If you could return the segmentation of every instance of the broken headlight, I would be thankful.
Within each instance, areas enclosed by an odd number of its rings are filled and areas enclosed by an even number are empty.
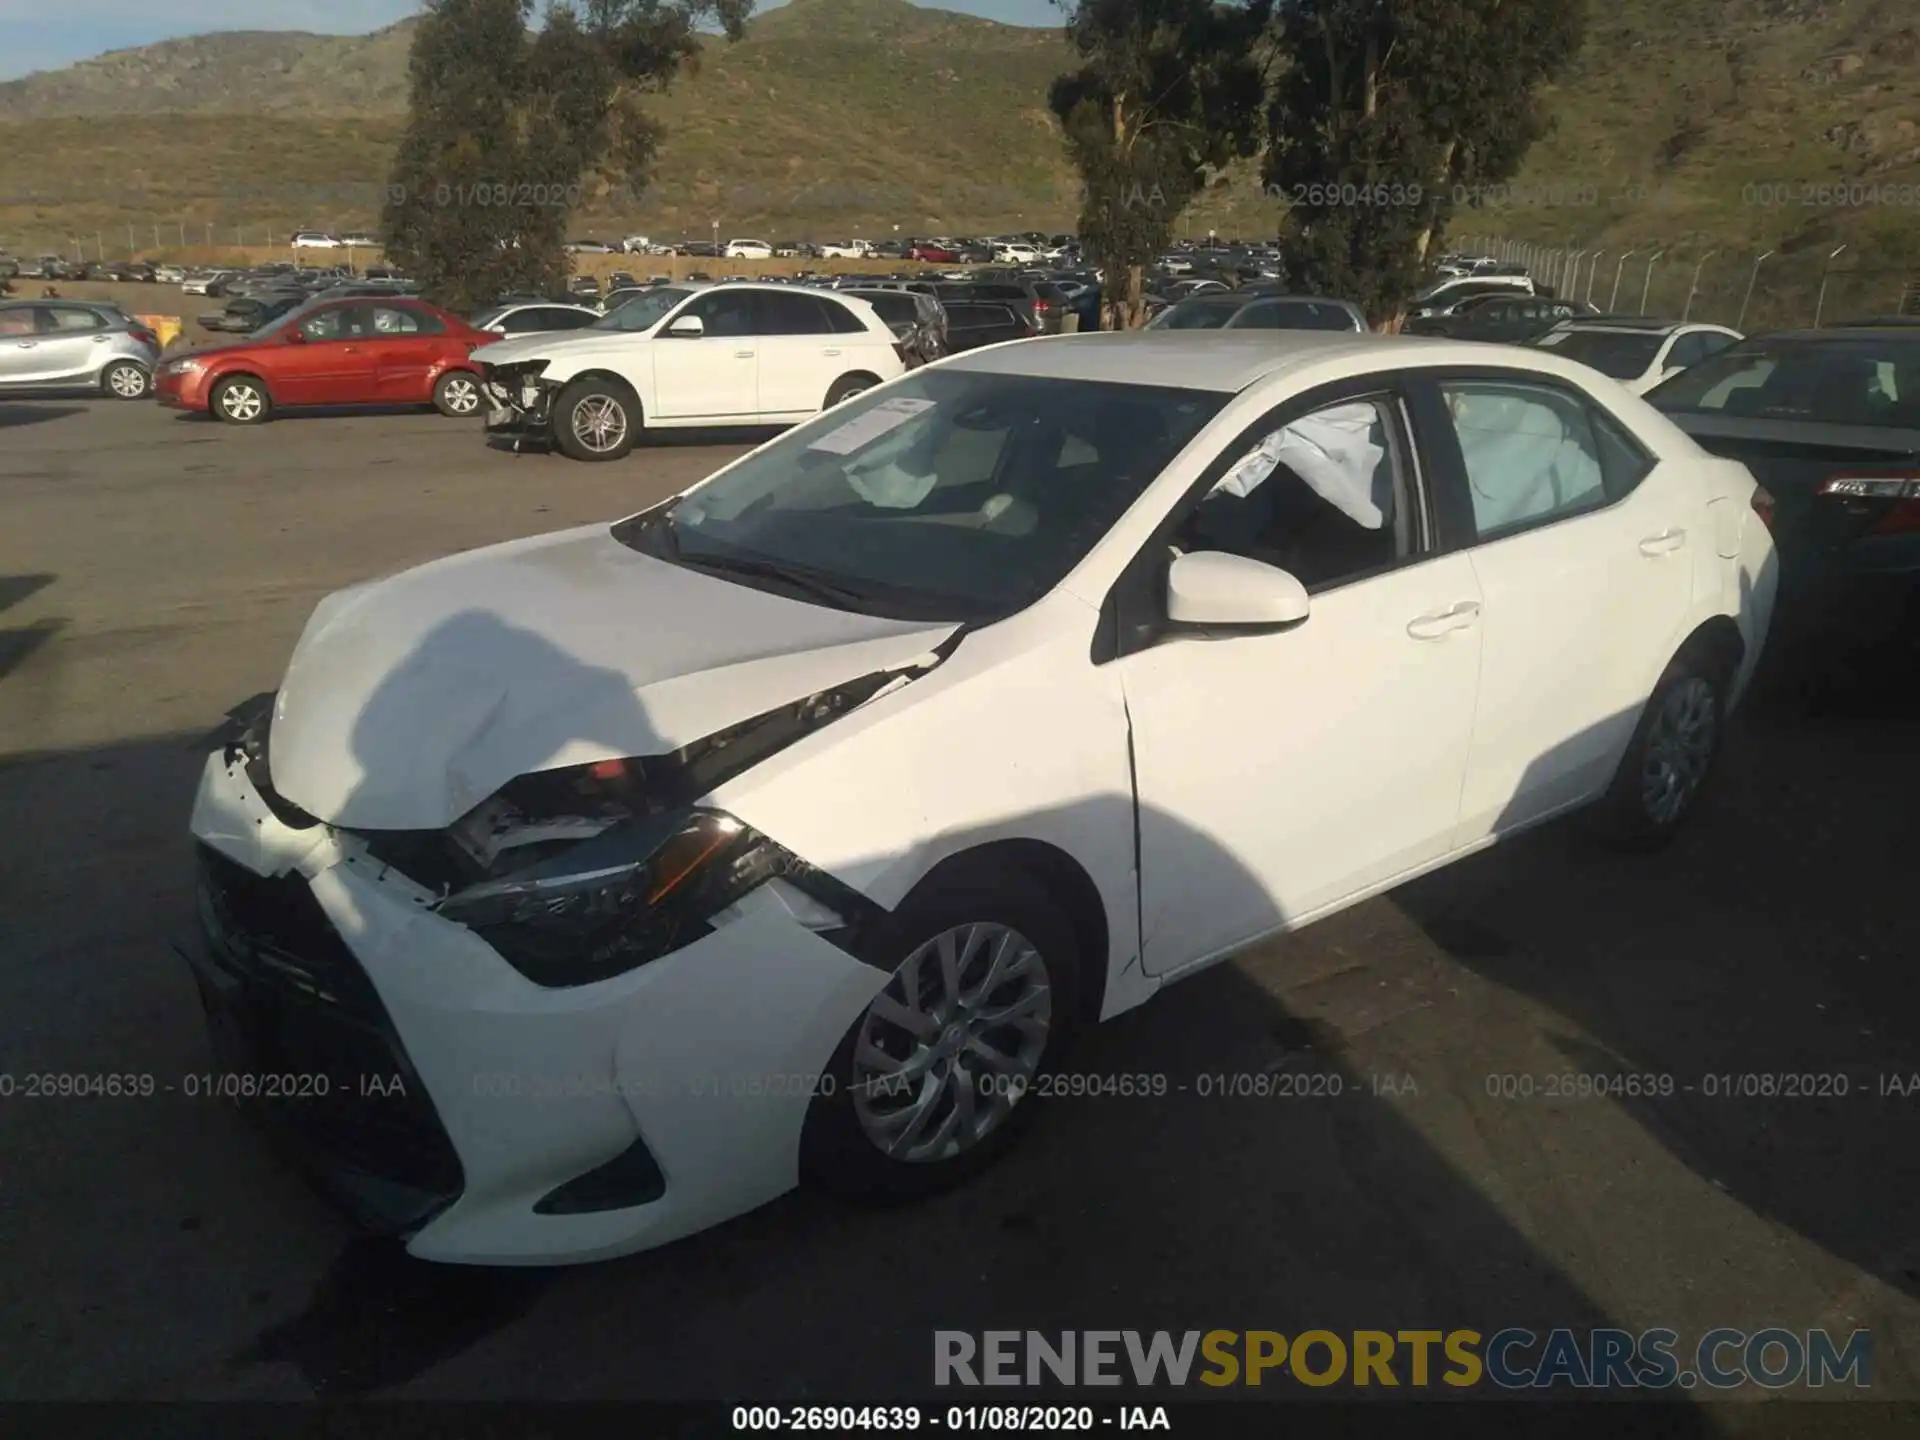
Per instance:
[[[437,907],[441,916],[470,927],[533,983],[552,988],[583,985],[624,973],[712,933],[715,920],[770,882],[783,881],[796,898],[785,903],[789,915],[807,927],[828,932],[848,923],[842,913],[813,893],[833,884],[779,846],[725,813],[700,808],[619,820],[555,856],[505,878],[483,882],[448,896]]]

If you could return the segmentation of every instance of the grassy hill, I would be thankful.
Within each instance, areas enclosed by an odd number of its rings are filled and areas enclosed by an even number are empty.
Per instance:
[[[1619,253],[1721,254],[1700,282],[1720,300],[1746,284],[1750,255],[1772,247],[1758,301],[1813,282],[1828,251],[1847,243],[1844,305],[1889,308],[1879,292],[1920,259],[1920,18],[1909,0],[1612,0],[1593,6],[1586,50],[1549,99],[1556,122],[1503,203],[1460,214],[1453,232],[1605,252],[1595,288],[1608,291]],[[1069,58],[1057,32],[1012,27],[890,0],[797,0],[754,21],[740,44],[710,43],[699,67],[657,103],[669,133],[655,182],[639,197],[608,188],[585,204],[577,231],[704,237],[716,221],[723,233],[812,236],[1070,227],[1076,188],[1045,105],[1046,86]],[[0,242],[22,250],[100,234],[110,252],[177,240],[259,241],[301,226],[367,226],[377,213],[404,102],[409,22],[364,38],[248,33],[211,35],[106,55],[67,69],[0,85]],[[1187,220],[1193,232],[1272,233],[1282,209],[1244,177],[1211,193]]]

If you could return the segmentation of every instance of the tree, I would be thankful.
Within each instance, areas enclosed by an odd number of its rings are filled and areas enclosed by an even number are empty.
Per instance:
[[[662,135],[644,103],[699,57],[701,24],[718,23],[730,39],[741,34],[753,0],[556,0],[536,17],[535,0],[429,0],[410,54],[410,114],[390,176],[382,235],[390,257],[420,279],[428,294],[455,308],[470,310],[511,289],[551,292],[566,281],[563,241],[573,208],[589,196],[602,170],[634,191],[646,185]]]
[[[1511,177],[1547,124],[1537,90],[1564,70],[1578,52],[1584,33],[1584,0],[1290,0],[1276,12],[1274,39],[1286,62],[1270,99],[1264,180],[1291,201],[1283,247],[1294,284],[1354,299],[1376,323],[1396,324],[1460,198]]]
[[[1267,24],[1269,0],[1243,5],[1217,5],[1208,0],[1081,0],[1070,9],[1066,32],[1081,62],[1079,68],[1055,80],[1049,105],[1062,124],[1069,156],[1082,178],[1081,239],[1104,272],[1107,313],[1129,328],[1142,322],[1144,268],[1167,247],[1180,214],[1205,181],[1207,170],[1256,153],[1264,81],[1253,43]]]

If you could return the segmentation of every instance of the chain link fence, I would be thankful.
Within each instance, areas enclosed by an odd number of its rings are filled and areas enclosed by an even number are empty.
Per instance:
[[[1536,280],[1562,298],[1586,302],[1612,313],[1645,314],[1725,325],[1748,333],[1897,315],[1920,316],[1920,275],[1911,269],[1856,261],[1846,246],[1789,255],[1769,251],[1626,249],[1553,248],[1491,236],[1464,236],[1455,241],[1457,250],[1526,265]]]

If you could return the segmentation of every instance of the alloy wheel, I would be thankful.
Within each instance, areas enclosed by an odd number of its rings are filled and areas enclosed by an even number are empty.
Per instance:
[[[976,1146],[1004,1122],[1031,1083],[1046,1051],[1052,1019],[1052,993],[1045,959],[1025,936],[1003,924],[978,922],[952,927],[917,947],[900,965],[862,1018],[853,1051],[851,1098],[862,1132],[889,1158],[916,1164],[948,1160]]]
[[[627,435],[628,424],[625,410],[614,397],[602,394],[584,396],[573,409],[570,421],[573,434],[583,447],[595,453],[609,453],[618,448]]]
[[[479,408],[481,401],[480,391],[474,382],[463,377],[450,377],[442,388],[442,395],[448,409],[454,413],[463,415],[472,413]]]
[[[1700,676],[1688,676],[1674,685],[1664,695],[1647,733],[1641,777],[1641,800],[1648,817],[1662,827],[1674,824],[1704,782],[1716,745],[1719,719],[1717,697],[1712,685]]]
[[[223,412],[230,418],[237,421],[249,421],[259,417],[263,409],[263,400],[259,392],[254,386],[243,383],[236,383],[228,386],[222,393],[221,404]]]
[[[138,399],[146,393],[148,382],[145,372],[138,367],[130,364],[117,364],[110,368],[107,377],[108,386],[119,398]]]

